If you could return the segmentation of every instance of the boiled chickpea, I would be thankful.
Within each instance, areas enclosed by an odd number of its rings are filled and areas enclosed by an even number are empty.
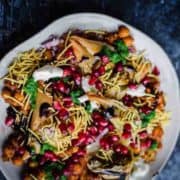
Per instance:
[[[124,26],[120,26],[118,30],[118,32],[119,38],[123,38],[129,36],[129,32],[130,33],[128,28]]]
[[[23,164],[23,160],[21,156],[17,156],[17,155],[13,157],[12,160],[13,164],[17,166],[21,166]]]
[[[46,60],[50,60],[48,61],[52,60],[53,55],[52,54],[51,50],[46,50],[43,55],[45,59]]]
[[[132,36],[128,36],[122,39],[124,43],[128,46],[132,46],[134,41],[133,37]]]
[[[9,145],[6,145],[3,149],[3,156],[8,158],[9,159],[10,159],[14,156],[15,152],[15,148],[11,145],[7,144]]]

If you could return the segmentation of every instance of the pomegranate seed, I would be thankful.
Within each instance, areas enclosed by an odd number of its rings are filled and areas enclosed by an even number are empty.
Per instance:
[[[74,66],[72,66],[70,67],[73,72],[75,72],[76,71],[76,67]]]
[[[152,142],[150,139],[146,139],[146,140],[141,141],[140,145],[142,149],[147,149],[151,146]]]
[[[67,128],[68,131],[72,132],[75,128],[74,123],[70,122],[72,123],[68,123]]]
[[[115,142],[119,141],[119,136],[117,135],[113,135],[109,138],[114,142]]]
[[[103,139],[100,139],[100,145],[102,148],[105,144],[106,143],[107,143],[105,138],[101,138]]]
[[[89,82],[89,85],[94,85],[97,80],[97,77],[93,75],[90,77],[88,84]]]
[[[86,154],[86,150],[80,149],[79,149],[77,153],[78,156],[84,156]]]
[[[15,119],[13,117],[10,116],[6,117],[5,122],[5,123],[7,126],[11,126],[14,122]]]
[[[48,160],[50,160],[54,162],[58,160],[58,157],[51,151],[47,151],[44,153],[44,157]]]
[[[73,50],[72,49],[68,49],[65,53],[65,57],[75,56],[74,55]]]
[[[148,77],[146,77],[142,80],[142,84],[145,86],[148,85],[151,81],[152,80]]]
[[[114,146],[114,151],[119,153],[126,154],[128,153],[128,148],[123,145],[119,144],[118,144]]]
[[[65,90],[65,84],[61,81],[60,80],[57,84],[58,90],[60,90],[62,92],[66,91]]]
[[[99,71],[100,76],[104,74],[105,72],[105,68],[106,67],[102,66],[98,68],[98,73]]]
[[[26,149],[23,147],[19,147],[18,152],[21,156],[22,155],[25,153]]]
[[[122,100],[125,105],[129,107],[132,106],[133,102],[133,100],[130,95],[125,95]]]
[[[82,78],[80,73],[73,73],[73,77],[77,85],[80,85],[81,81]]]
[[[43,165],[47,160],[48,159],[44,156],[42,156],[40,160],[40,165]]]
[[[117,152],[121,152],[121,149],[122,145],[118,144],[114,146],[114,151]]]
[[[105,127],[101,126],[99,126],[98,129],[98,133],[100,133],[104,131]]]
[[[77,146],[79,142],[78,143],[78,139],[74,139],[71,141],[72,145],[73,146]]]
[[[110,60],[109,60],[108,56],[105,56],[105,55],[101,57],[101,59],[104,65],[107,65],[105,64],[109,63]]]
[[[125,139],[127,139],[131,138],[132,134],[131,136],[131,132],[126,132],[126,131],[122,133],[122,137]]]
[[[109,124],[108,127],[109,131],[113,131],[114,130],[114,126],[111,124]]]
[[[95,84],[96,89],[101,90],[102,90],[103,86],[103,83],[99,80],[97,80]]]
[[[93,76],[98,77],[100,76],[100,74],[98,70],[96,70],[93,72]]]
[[[160,73],[160,72],[157,66],[155,66],[152,71],[153,74],[158,76]]]
[[[125,155],[126,154],[128,153],[128,148],[124,146],[122,146],[121,149],[121,153]]]
[[[87,138],[88,135],[87,132],[80,132],[78,135],[78,143],[81,144],[85,142]]]
[[[66,66],[63,70],[63,75],[64,77],[72,75],[72,71],[71,68],[67,67]]]
[[[128,85],[128,89],[129,88],[133,90],[137,89],[137,84],[133,83],[131,83]]]
[[[95,111],[92,113],[92,118],[96,120],[102,118],[103,117],[99,112]]]
[[[145,105],[146,106],[144,106],[140,108],[140,112],[144,113],[145,114],[149,114],[152,110],[152,109]]]
[[[86,146],[88,144],[90,144],[94,142],[94,140],[91,136],[87,136],[85,142]]]
[[[63,98],[63,100],[64,104],[63,102],[64,107],[68,108],[72,106],[73,106],[73,102],[71,98],[72,97],[66,97],[68,98]]]
[[[111,147],[110,146],[108,142],[107,139],[103,138],[100,140],[100,145],[103,149],[107,150]]]
[[[66,134],[67,130],[67,127],[65,123],[61,123],[59,126],[59,128],[63,134]]]
[[[59,111],[58,116],[58,118],[64,120],[68,118],[69,117],[69,113],[65,108],[61,108]]]
[[[115,69],[116,72],[122,72],[123,71],[123,67],[122,63],[117,63]]]
[[[90,127],[89,126],[88,131],[89,131],[91,135],[97,135],[98,131],[98,129],[94,126]]]
[[[132,148],[136,148],[137,146],[137,144],[133,142],[131,142],[130,145]]]
[[[58,101],[54,101],[53,104],[54,109],[58,111],[61,109],[61,105]]]
[[[103,119],[105,118],[101,119],[100,119],[98,123],[100,126],[105,127],[108,125],[108,121],[106,120]]]
[[[66,169],[63,170],[63,174],[66,176],[70,176],[71,174],[71,170],[66,168]]]
[[[124,131],[129,132],[132,130],[131,124],[127,123],[124,125]]]
[[[138,133],[140,138],[143,139],[147,138],[148,136],[148,134],[146,130]]]
[[[73,155],[72,157],[72,161],[75,163],[79,162],[79,157],[77,155]]]

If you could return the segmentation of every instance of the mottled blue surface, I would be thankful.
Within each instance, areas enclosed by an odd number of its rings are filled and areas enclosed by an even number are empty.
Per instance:
[[[0,57],[2,57],[6,52],[38,31],[54,20],[66,14],[78,12],[98,12],[108,14],[118,18],[138,28],[150,36],[161,45],[170,57],[180,79],[180,0],[100,0],[61,0],[0,0]],[[172,155],[166,166],[157,179],[160,180],[180,180],[180,139],[179,139]],[[0,180],[4,180],[3,176],[0,172]]]

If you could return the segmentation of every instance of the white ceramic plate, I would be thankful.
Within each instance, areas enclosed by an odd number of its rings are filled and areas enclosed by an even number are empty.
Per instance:
[[[1,60],[0,65],[0,77],[5,74],[6,74],[8,65],[12,62],[13,59],[17,54],[19,52],[38,47],[49,35],[53,34],[57,34],[59,35],[71,28],[90,29],[102,29],[110,31],[112,30],[116,30],[118,26],[123,24],[128,26],[135,40],[135,44],[137,49],[141,50],[145,49],[148,57],[159,67],[160,71],[161,87],[165,92],[167,96],[167,110],[172,112],[171,119],[169,125],[165,129],[165,133],[163,141],[163,149],[159,153],[155,162],[151,166],[151,174],[152,176],[157,173],[160,172],[166,163],[174,147],[179,133],[180,125],[179,121],[180,113],[180,99],[178,81],[175,71],[168,57],[159,45],[143,33],[129,25],[119,20],[105,15],[93,13],[80,13],[63,17],[57,20],[51,24],[43,30],[18,46],[12,50]],[[7,106],[1,98],[0,101],[0,118],[1,116],[0,125],[0,154],[1,152],[1,146],[10,130],[9,128],[5,127],[4,123],[4,119],[6,115],[6,108]],[[20,170],[9,163],[5,163],[0,160],[0,167],[2,171],[8,180],[16,180],[20,179],[18,172]],[[0,83],[0,90],[2,87],[2,80]]]

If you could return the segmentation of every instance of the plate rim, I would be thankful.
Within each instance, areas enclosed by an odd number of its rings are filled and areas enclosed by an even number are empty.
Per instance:
[[[74,13],[66,15],[63,16],[54,20],[46,26],[28,38],[20,43],[16,46],[9,50],[0,60],[0,66],[2,65],[4,60],[12,53],[17,54],[16,50],[17,50],[26,43],[32,39],[36,37],[45,30],[47,29],[54,24],[55,24],[59,21],[77,16],[84,16],[91,17],[96,16],[100,18],[106,18],[110,19],[115,20],[120,23],[127,25],[133,29],[139,32],[145,36],[152,42],[156,44],[156,45],[162,52],[166,57],[167,60],[165,61],[168,63],[169,67],[169,69],[172,73],[175,79],[175,83],[177,87],[177,91],[176,93],[179,98],[178,105],[178,113],[180,116],[180,84],[177,73],[170,58],[164,49],[154,40],[148,35],[132,25],[129,24],[115,17],[101,13],[87,12],[82,12],[78,13]],[[178,129],[179,129],[174,141],[166,157],[161,165],[161,167],[157,170],[157,174],[159,174],[163,169],[167,163],[171,156],[176,144],[178,139],[180,136],[180,125],[179,123]],[[5,177],[8,180],[8,174],[4,172],[2,167],[0,164],[0,169],[2,173]]]

